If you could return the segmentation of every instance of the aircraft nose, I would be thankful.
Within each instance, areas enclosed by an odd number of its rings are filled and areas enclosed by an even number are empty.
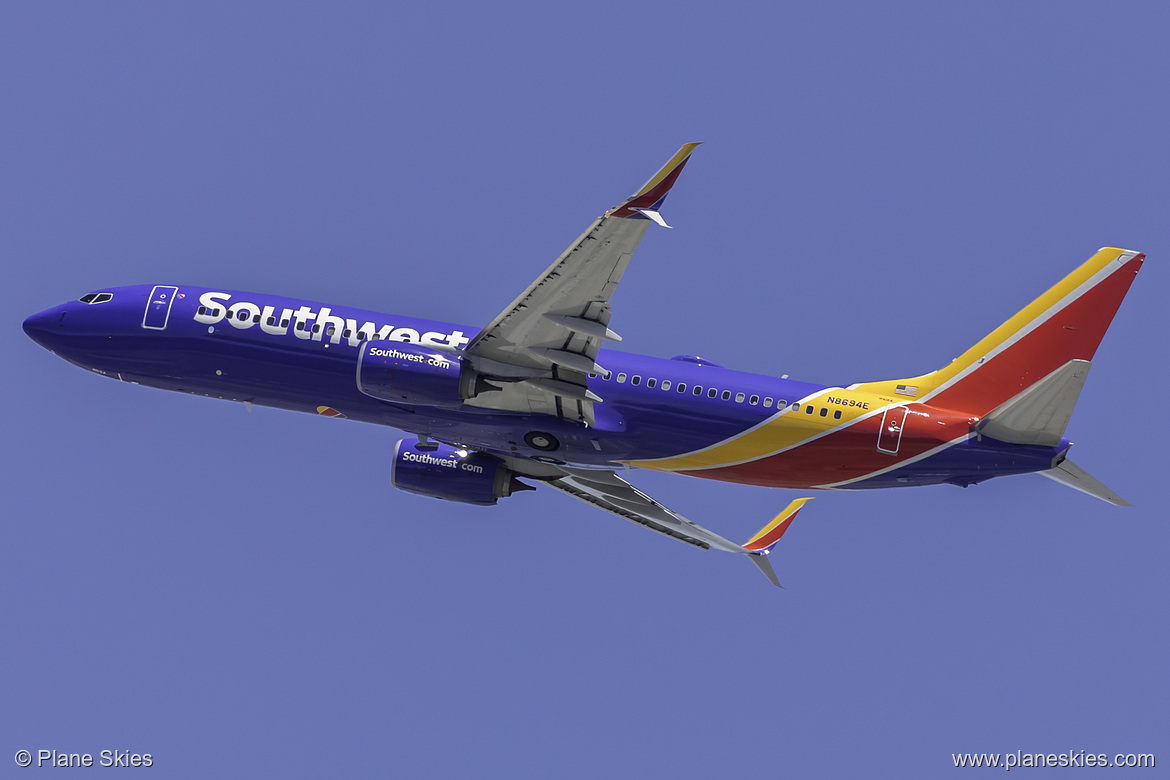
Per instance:
[[[23,329],[27,335],[40,345],[48,349],[53,349],[56,341],[63,335],[66,314],[59,306],[33,315],[24,320]]]

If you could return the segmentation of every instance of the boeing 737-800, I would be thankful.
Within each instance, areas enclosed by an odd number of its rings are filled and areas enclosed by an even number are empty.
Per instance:
[[[1096,350],[1145,256],[1115,247],[1102,250],[947,366],[923,376],[831,386],[736,371],[691,354],[665,359],[602,349],[603,341],[621,341],[610,327],[612,298],[647,228],[667,225],[660,208],[697,144],[686,144],[634,195],[596,219],[534,282],[482,329],[262,294],[168,283],[100,289],[27,318],[23,330],[41,346],[83,368],[117,380],[175,391],[385,425],[413,434],[396,443],[390,480],[398,489],[483,506],[540,483],[690,545],[744,554],[779,586],[767,556],[808,498],[799,498],[743,545],[729,540],[669,509],[628,483],[618,470],[637,467],[754,485],[798,489],[862,489],[949,483],[964,486],[1001,476],[1037,472],[1116,505],[1126,503],[1070,461],[1065,430]]]

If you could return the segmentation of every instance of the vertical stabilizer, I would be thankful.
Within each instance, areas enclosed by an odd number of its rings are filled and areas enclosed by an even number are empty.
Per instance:
[[[1090,361],[1145,258],[1140,252],[1105,247],[1078,268],[943,369],[919,377],[857,384],[854,389],[917,401],[982,417],[1073,361]]]

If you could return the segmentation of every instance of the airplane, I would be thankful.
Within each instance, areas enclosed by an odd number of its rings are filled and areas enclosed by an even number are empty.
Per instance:
[[[1097,348],[1145,258],[1140,252],[1104,247],[1041,296],[946,366],[922,376],[831,386],[732,370],[693,354],[664,359],[601,348],[622,339],[611,328],[611,300],[649,226],[669,227],[660,208],[698,144],[688,142],[633,195],[595,219],[543,273],[482,328],[255,293],[173,284],[109,287],[32,315],[22,327],[40,345],[75,365],[115,380],[184,393],[384,425],[413,435],[398,441],[392,457],[391,482],[397,489],[480,506],[542,484],[691,546],[746,555],[774,585],[781,586],[768,556],[809,498],[797,498],[746,543],[735,543],[655,501],[618,474],[634,467],[751,485],[804,490],[845,490],[944,484],[967,486],[1000,476],[1038,473],[1117,506],[1129,505],[1067,458],[1072,443],[1063,436]]]

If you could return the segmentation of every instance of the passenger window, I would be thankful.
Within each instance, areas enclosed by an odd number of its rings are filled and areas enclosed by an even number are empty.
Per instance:
[[[204,315],[206,311],[205,307],[204,306],[200,306],[196,312],[200,315]],[[80,302],[86,302],[83,297],[83,299],[79,299],[82,301]]]
[[[703,388],[697,385],[693,387],[693,395],[698,396],[702,395]]]
[[[272,326],[275,324],[275,318],[271,316],[267,318],[266,323],[267,325]]]
[[[750,405],[757,405],[759,402],[759,396],[757,395],[752,395],[749,400]]]
[[[609,371],[605,371],[603,375],[602,376],[603,379],[607,381],[611,378],[613,372]]]
[[[661,387],[664,391],[668,391],[671,386],[671,380],[663,380]]]
[[[745,396],[744,392],[740,392],[736,394],[735,399],[736,403],[743,403]]]
[[[318,324],[314,324],[312,328],[312,333],[316,333],[320,332],[320,325]]]
[[[676,387],[676,391],[679,393],[684,393],[686,389],[686,387],[685,383],[679,383]]]
[[[773,399],[770,397],[765,397],[763,406],[766,408],[771,408],[773,404]]]
[[[731,392],[728,390],[724,390],[721,395],[722,400],[729,400],[731,397]]]
[[[814,408],[811,404],[805,406],[805,413],[810,415],[813,414]]]
[[[256,314],[253,318],[253,322],[254,324],[258,324],[261,320],[261,318],[260,314]]]
[[[343,331],[342,335],[343,337],[348,339],[351,335],[351,330],[347,328]]]
[[[834,413],[834,419],[840,420],[842,417],[842,411],[837,409]]]
[[[718,390],[715,388],[711,388],[708,392],[708,398],[716,398],[718,394]]]
[[[648,378],[647,381],[647,385],[649,388],[653,388],[656,386],[656,382],[657,382],[656,378]]]
[[[237,312],[237,319],[240,321],[244,321],[248,319],[248,315],[247,311],[241,309],[241,310]]]
[[[801,408],[799,404],[795,404],[792,406],[792,410],[795,414],[795,412],[799,412],[800,408]]]
[[[286,318],[281,320],[281,326],[282,328],[286,328],[290,325],[290,320]]]
[[[783,400],[778,400],[777,403],[777,409],[781,409],[781,410],[785,408],[787,404],[787,402]]]
[[[301,321],[297,323],[296,330],[301,331],[305,330],[305,322]]]
[[[822,407],[820,411],[820,416],[822,417],[826,417],[828,412],[828,408],[826,407]]]
[[[618,373],[616,378],[618,383],[623,383],[626,381],[627,375],[624,373]]]
[[[634,375],[631,379],[631,384],[636,386],[640,384],[641,380],[640,375]]]

